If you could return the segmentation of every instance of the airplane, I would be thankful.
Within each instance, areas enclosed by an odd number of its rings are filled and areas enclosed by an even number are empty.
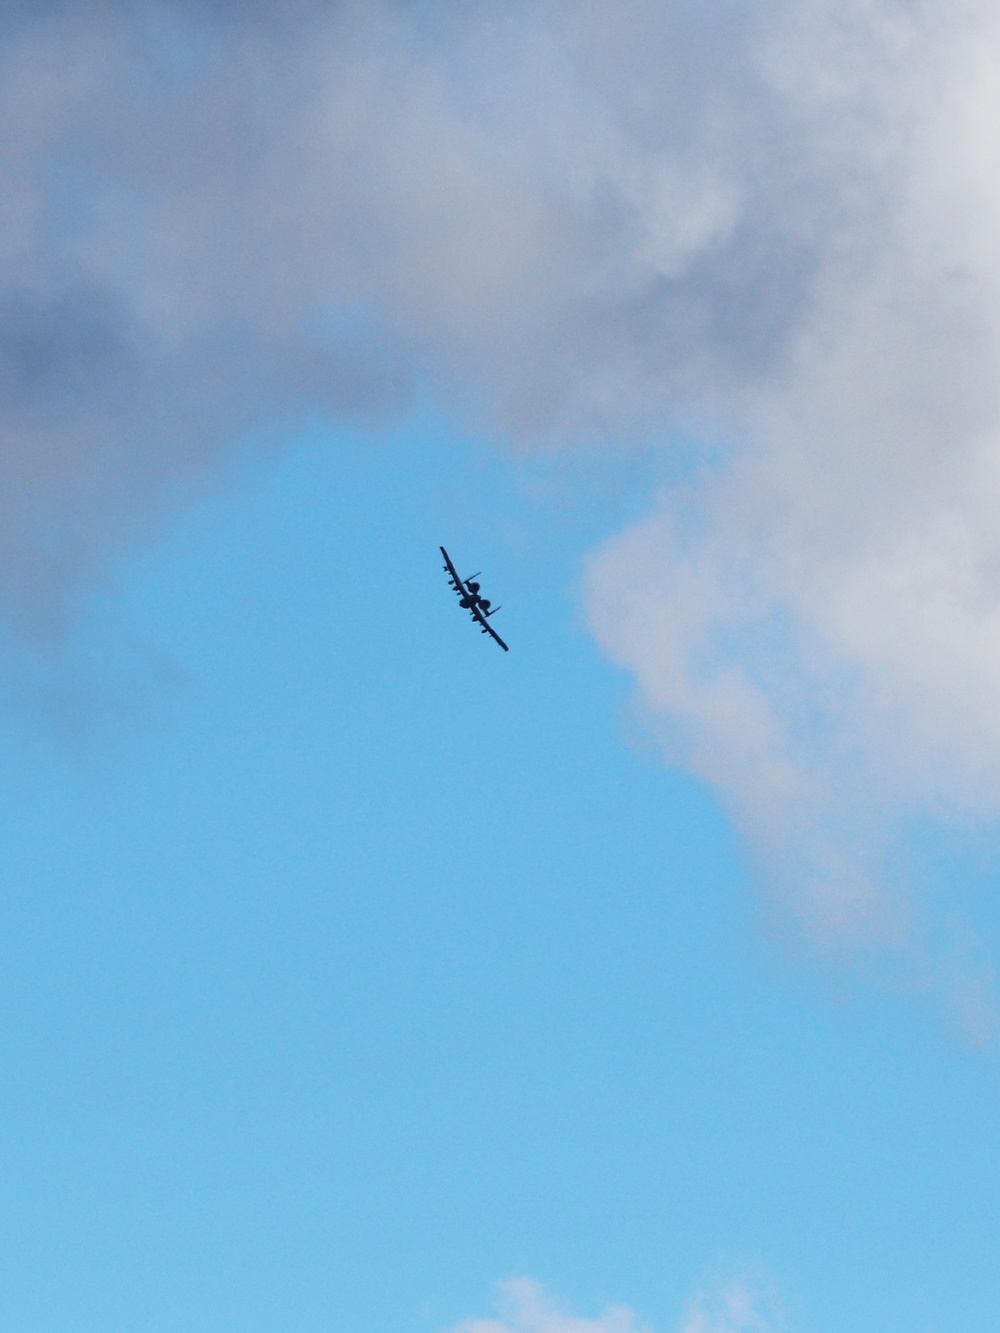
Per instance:
[[[469,611],[473,619],[480,627],[482,633],[490,635],[506,653],[508,646],[488,622],[489,618],[502,608],[493,608],[489,600],[480,596],[480,584],[474,580],[478,578],[478,573],[464,580],[459,577],[452,561],[443,545],[440,550],[445,562],[444,569],[449,576],[450,584],[460,596],[460,606]]]

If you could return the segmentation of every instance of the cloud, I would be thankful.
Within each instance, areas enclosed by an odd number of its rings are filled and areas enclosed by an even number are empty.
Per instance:
[[[663,495],[654,513],[608,544],[589,565],[588,604],[593,629],[610,656],[633,671],[671,754],[713,784],[768,864],[768,876],[818,939],[855,941],[900,938],[906,915],[889,891],[892,861],[907,823],[928,816],[956,822],[994,821],[1000,811],[1000,549],[998,537],[1000,258],[993,126],[999,97],[996,17],[978,6],[950,7],[930,18],[914,9],[869,6],[907,24],[892,36],[900,51],[873,90],[840,65],[836,46],[826,70],[848,112],[872,95],[881,109],[882,169],[869,180],[858,168],[854,184],[870,202],[817,253],[808,302],[796,323],[780,373],[759,379],[731,416],[736,443],[720,467]],[[789,63],[788,70],[817,70],[808,59]],[[847,159],[831,180],[850,181]]]
[[[563,1312],[547,1293],[542,1285],[532,1278],[523,1277],[511,1279],[497,1285],[497,1307],[500,1319],[471,1319],[457,1326],[453,1333],[651,1333],[647,1326],[639,1324],[633,1312],[624,1306],[612,1306],[595,1319],[577,1317]]]
[[[714,17],[650,0],[465,6],[310,0],[280,7],[197,0],[23,0],[2,15],[0,255],[0,604],[22,633],[57,634],[68,598],[185,488],[202,483],[250,429],[308,414],[377,414],[399,410],[411,375],[422,374],[473,423],[525,443],[657,433],[674,414],[728,401],[777,367],[800,315],[817,253],[845,205],[816,199],[825,168],[813,162],[811,125],[791,123],[760,62],[761,35],[740,4],[716,0]],[[760,11],[780,26],[781,6]]]
[[[624,1305],[612,1305],[593,1321],[561,1311],[541,1284],[531,1277],[513,1277],[510,1281],[497,1283],[497,1308],[500,1314],[499,1320],[468,1320],[457,1326],[454,1333],[651,1333],[647,1326],[637,1323],[635,1314]]]
[[[770,1301],[757,1287],[745,1281],[739,1280],[716,1284],[699,1293],[690,1301],[676,1333],[776,1333],[779,1327]]]
[[[82,592],[181,495],[211,478],[249,432],[265,439],[306,415],[386,417],[404,406],[412,376],[424,377],[471,426],[526,445],[668,439],[678,423],[707,432],[721,450],[719,465],[664,493],[653,513],[594,557],[587,586],[590,621],[606,652],[631,671],[674,756],[716,786],[801,917],[822,938],[892,938],[905,927],[884,886],[898,827],[928,811],[951,820],[994,819],[1000,804],[1000,554],[996,498],[1000,467],[1000,176],[995,129],[1000,103],[1000,21],[986,0],[761,0],[761,4],[594,0],[418,5],[402,0],[303,0],[279,7],[214,0],[20,0],[0,16],[0,174],[0,634],[55,653]]]
[[[596,1318],[579,1317],[567,1313],[551,1298],[542,1285],[532,1278],[516,1278],[497,1285],[497,1307],[500,1318],[472,1319],[459,1324],[451,1333],[653,1333],[647,1325],[639,1323],[636,1314],[626,1306],[611,1306]],[[688,1304],[675,1333],[777,1333],[778,1326],[768,1312],[766,1300],[753,1284],[741,1281],[714,1284],[697,1293]]]

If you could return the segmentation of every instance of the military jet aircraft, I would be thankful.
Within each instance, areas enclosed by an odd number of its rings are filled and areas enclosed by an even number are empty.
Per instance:
[[[449,576],[449,583],[460,596],[460,605],[469,611],[473,619],[480,627],[482,633],[490,635],[506,653],[508,646],[488,623],[489,618],[502,608],[493,608],[491,602],[480,595],[480,584],[476,581],[478,574],[464,580],[459,577],[452,561],[443,545],[440,550],[445,562],[444,569]]]

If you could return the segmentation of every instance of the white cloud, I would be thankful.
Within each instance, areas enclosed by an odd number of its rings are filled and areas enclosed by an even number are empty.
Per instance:
[[[779,1326],[765,1296],[754,1286],[743,1280],[717,1284],[698,1293],[689,1304],[676,1333],[777,1333]]]
[[[1000,387],[1000,216],[996,169],[1000,28],[994,15],[974,6],[950,7],[908,30],[899,69],[888,68],[878,99],[887,119],[885,178],[868,191],[880,206],[820,253],[809,305],[797,322],[783,370],[745,396],[735,416],[745,447],[690,489],[665,495],[655,513],[607,546],[589,569],[589,607],[596,635],[612,656],[634,671],[647,704],[670,723],[673,752],[714,785],[789,888],[796,909],[822,937],[884,937],[899,932],[901,919],[884,892],[883,855],[897,827],[915,815],[994,820],[1000,811]]]
[[[464,1320],[453,1333],[651,1333],[647,1326],[639,1324],[633,1311],[623,1306],[610,1307],[596,1318],[577,1317],[564,1312],[552,1299],[541,1284],[532,1278],[521,1277],[498,1284],[496,1304],[500,1318]]]
[[[636,1314],[626,1306],[612,1306],[595,1318],[575,1316],[564,1311],[534,1278],[517,1278],[498,1284],[496,1305],[499,1317],[466,1320],[457,1326],[451,1333],[653,1333],[647,1325],[639,1323]],[[755,1285],[741,1280],[713,1284],[698,1292],[687,1305],[675,1333],[779,1333],[767,1299]]]

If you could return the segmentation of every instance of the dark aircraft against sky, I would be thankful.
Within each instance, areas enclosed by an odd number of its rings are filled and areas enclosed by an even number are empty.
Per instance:
[[[474,580],[480,576],[474,575],[464,580],[460,578],[452,561],[443,545],[440,550],[445,562],[444,568],[449,577],[450,584],[459,595],[461,606],[469,611],[473,620],[479,625],[482,633],[490,635],[504,651],[508,651],[508,646],[487,621],[501,608],[492,608],[491,602],[480,595],[480,584]]]

